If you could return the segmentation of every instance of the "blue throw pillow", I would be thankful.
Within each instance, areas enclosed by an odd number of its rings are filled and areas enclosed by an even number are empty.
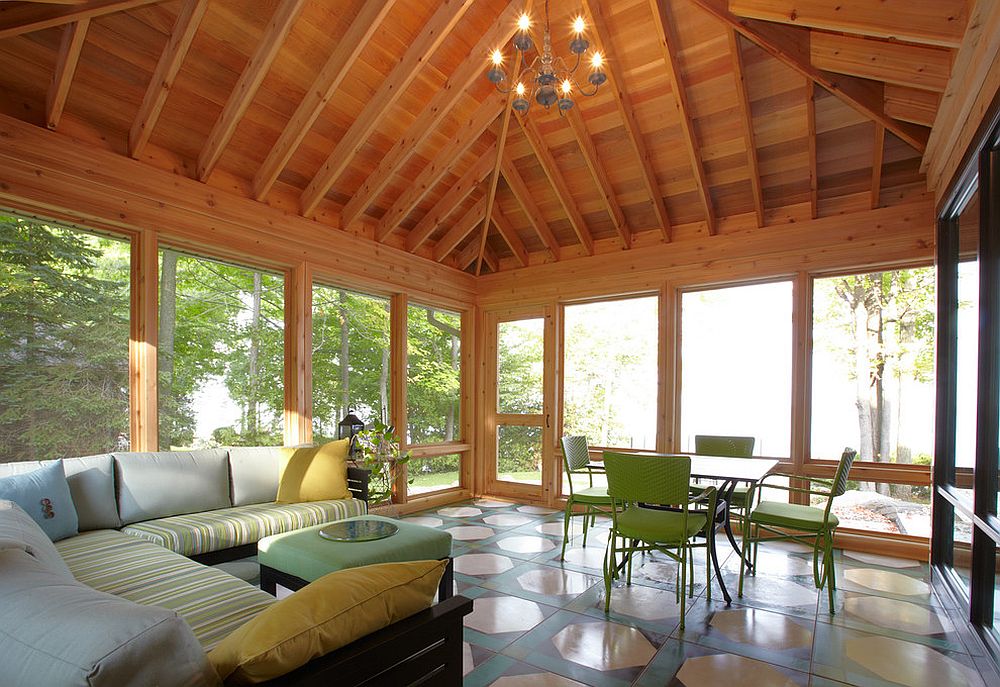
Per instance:
[[[78,534],[78,517],[67,482],[62,462],[57,460],[34,471],[13,475],[0,480],[0,499],[6,499],[16,503],[35,520],[53,542]]]

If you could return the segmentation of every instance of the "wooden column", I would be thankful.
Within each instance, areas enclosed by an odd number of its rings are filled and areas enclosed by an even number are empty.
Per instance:
[[[391,396],[390,401],[390,417],[400,441],[400,449],[405,452],[408,448],[407,433],[407,336],[408,296],[403,293],[396,293],[391,300],[390,343]],[[394,503],[406,504],[407,499],[407,487],[408,475],[406,466],[403,466],[396,478]]]
[[[794,466],[793,473],[802,474],[810,452],[809,444],[811,416],[811,352],[809,344],[812,326],[812,279],[808,272],[798,272],[793,282],[793,309],[792,316],[793,324],[791,412],[791,437],[790,456]],[[791,493],[792,501],[804,504],[808,502],[806,495]],[[799,483],[791,486],[808,487],[808,483]]]
[[[130,448],[134,451],[156,451],[158,447],[157,365],[158,307],[158,271],[157,232],[147,230],[133,237],[131,248],[129,371],[130,387]]]
[[[284,443],[289,446],[310,443],[312,439],[312,275],[309,263],[302,262],[286,272],[285,285],[285,318],[284,347],[285,355]]]
[[[677,309],[676,304],[678,295],[676,290],[672,285],[666,284],[660,288],[658,314],[658,383],[657,408],[656,450],[660,452],[671,452],[676,451],[675,394],[679,392],[679,379],[675,373],[678,369],[676,363],[676,352],[678,340],[675,316]]]
[[[477,431],[475,394],[476,384],[476,376],[475,355],[478,338],[476,323],[477,317],[474,309],[462,310],[461,317],[461,397],[460,404],[461,426],[461,441],[472,446],[472,449],[461,454],[460,473],[460,486],[465,489],[472,490],[474,485],[474,464],[479,435]]]

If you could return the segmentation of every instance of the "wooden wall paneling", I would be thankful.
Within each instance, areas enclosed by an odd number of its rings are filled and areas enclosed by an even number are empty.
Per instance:
[[[560,247],[556,238],[543,216],[513,162],[507,154],[503,154],[500,171],[513,194],[528,218],[533,228],[543,243],[552,255],[554,260],[559,261]]]
[[[818,216],[818,188],[819,184],[818,169],[816,118],[816,109],[815,105],[816,93],[816,84],[812,81],[807,81],[806,102],[807,110],[808,144],[810,187],[810,217],[815,220]]]
[[[433,257],[437,262],[441,262],[446,257],[483,221],[487,211],[488,197],[484,195],[478,202],[457,220],[449,231],[439,239],[435,247]],[[476,253],[478,257],[480,251],[477,248]]]
[[[709,234],[714,235],[717,230],[715,211],[701,153],[701,147],[692,114],[679,57],[678,40],[673,28],[674,24],[668,5],[668,0],[649,0],[654,17],[654,25],[675,104],[686,150],[692,166],[692,172],[699,195]]]
[[[691,0],[724,23],[730,26],[771,55],[835,95],[864,116],[881,124],[919,152],[925,152],[928,134],[925,128],[891,118],[885,114],[881,84],[876,87],[870,82],[846,75],[833,75],[811,65],[809,51],[810,31],[806,29],[769,23],[737,17],[726,9],[725,0]]]
[[[884,106],[886,114],[891,117],[923,126],[929,127],[933,125],[941,100],[941,94],[925,90],[906,87],[887,83],[884,90]]]
[[[473,277],[394,248],[374,244],[370,239],[349,234],[168,172],[164,172],[111,152],[78,143],[67,137],[0,114],[0,157],[5,176],[0,187],[0,203],[16,208],[31,209],[82,224],[133,231],[155,229],[177,246],[209,251],[220,258],[239,259],[246,257],[282,270],[308,259],[315,271],[324,270],[362,287],[399,289],[457,303],[472,303],[475,299],[475,283]]]
[[[424,243],[442,222],[455,211],[474,189],[482,183],[494,169],[498,148],[495,143],[483,154],[441,198],[407,234],[405,246],[408,251],[413,252]]]
[[[138,112],[129,131],[127,146],[129,155],[136,159],[140,157],[158,120],[178,72],[197,31],[208,5],[208,0],[185,0],[177,16],[167,43],[162,52],[147,88]]]
[[[948,47],[957,47],[961,44],[968,16],[967,0],[880,0],[874,3],[867,0],[850,0],[833,3],[828,0],[729,0],[729,9],[735,14],[743,17],[895,40]]]
[[[129,370],[130,388],[130,451],[156,451],[158,447],[157,349],[158,343],[158,238],[156,232],[147,230],[133,236],[131,245]]]
[[[570,189],[544,139],[533,120],[528,117],[522,117],[517,119],[532,150],[553,190],[577,237],[587,254],[593,255],[593,238],[572,196]]]
[[[420,32],[407,48],[391,71],[380,83],[377,90],[367,101],[364,107],[343,135],[302,194],[301,205],[302,215],[310,216],[324,197],[344,172],[394,103],[400,98],[438,47],[447,37],[472,4],[474,0],[439,0],[433,16],[424,23]]]
[[[64,25],[163,1],[164,0],[93,0],[59,7],[42,3],[3,3],[0,7],[0,40]]]
[[[743,59],[739,36],[733,27],[729,27],[727,34],[734,71],[736,89],[741,115],[748,164],[755,211],[758,227],[763,227],[765,223],[763,195],[754,129],[752,108],[747,89],[745,73],[743,67]]]
[[[618,61],[613,58],[605,62],[608,81],[606,87],[613,92],[626,135],[638,159],[640,166],[640,178],[650,199],[656,223],[664,240],[669,242],[671,238],[671,221],[657,180],[650,153],[644,139],[636,117],[632,99],[624,85],[624,76]],[[599,46],[604,46],[603,55],[607,57],[613,45],[611,33],[603,7],[597,0],[584,0],[583,7],[594,28]],[[629,233],[623,222],[616,222],[616,228],[621,232]],[[623,239],[625,249],[630,247],[630,240]]]
[[[255,174],[252,183],[254,199],[263,200],[270,191],[278,177],[349,72],[397,0],[366,0],[308,90]]]
[[[198,157],[196,169],[197,178],[203,182],[210,175],[241,120],[299,15],[306,0],[283,0],[272,16],[254,54],[246,65],[213,127]]]
[[[452,170],[462,156],[478,140],[501,113],[505,100],[496,94],[490,94],[478,107],[472,115],[437,153],[429,163],[384,214],[375,227],[375,239],[383,243],[389,236],[420,202],[433,187],[437,185],[446,174]]]
[[[312,443],[312,293],[313,281],[311,269],[308,263],[303,261],[286,271],[285,287],[284,374],[285,385],[284,416],[284,445],[289,446]]]
[[[391,312],[390,327],[390,408],[391,424],[395,425],[401,451],[405,452],[409,447],[407,437],[408,417],[407,394],[408,348],[408,296],[404,293],[397,293],[392,296],[390,308]],[[408,499],[408,476],[407,465],[398,471],[394,488],[395,492],[393,500],[397,503],[405,504]]]
[[[872,171],[871,194],[871,209],[878,208],[880,201],[880,194],[882,182],[882,169],[884,152],[885,134],[885,128],[879,124],[875,124],[874,131]]]
[[[488,33],[484,34],[462,62],[424,108],[405,135],[396,141],[388,153],[381,158],[375,170],[369,175],[343,208],[341,215],[341,226],[348,227],[356,220],[386,187],[399,169],[441,124],[463,95],[467,93],[478,79],[482,79],[486,56],[493,49],[506,43],[513,35],[516,29],[516,17],[522,10],[522,0],[510,0]]]
[[[46,126],[51,129],[55,129],[60,121],[76,69],[89,25],[90,19],[86,17],[66,26],[63,30],[63,34],[52,79],[46,97],[46,111],[45,116]]]
[[[528,265],[528,253],[523,243],[509,219],[501,210],[499,206],[494,203],[491,219],[499,234],[507,244],[518,263],[523,267]]]
[[[810,36],[810,55],[813,66],[824,70],[916,88],[940,92],[946,87],[951,67],[951,50],[905,44],[813,31]]]
[[[571,108],[566,116],[586,164],[598,188],[604,206],[620,238],[623,248],[627,249],[632,247],[632,235],[605,170],[599,159],[596,148],[590,136],[582,116],[577,108]]]

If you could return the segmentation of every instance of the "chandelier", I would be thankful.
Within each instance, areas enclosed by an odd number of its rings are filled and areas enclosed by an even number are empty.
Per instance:
[[[590,46],[583,34],[586,27],[582,16],[577,16],[572,23],[573,36],[569,42],[569,51],[574,56],[571,70],[561,56],[553,55],[549,18],[549,4],[546,0],[541,52],[536,48],[531,33],[532,20],[526,12],[517,19],[517,30],[511,42],[522,66],[527,64],[514,79],[512,86],[505,87],[508,76],[504,68],[505,57],[501,49],[494,50],[491,56],[491,66],[486,76],[502,94],[515,93],[511,105],[514,110],[522,114],[528,112],[532,99],[547,110],[554,104],[561,115],[574,106],[573,95],[578,94],[589,97],[595,95],[602,84],[606,82],[607,76],[603,70],[604,58],[599,51],[594,50],[587,60],[591,66],[585,82],[593,88],[588,92],[577,80],[576,75]],[[534,59],[529,63],[527,57],[532,48],[536,53]]]

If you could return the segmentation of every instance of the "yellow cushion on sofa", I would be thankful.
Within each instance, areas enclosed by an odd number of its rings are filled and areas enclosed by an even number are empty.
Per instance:
[[[208,654],[209,661],[227,685],[257,684],[280,676],[371,633],[429,607],[435,595],[447,562],[436,560],[381,564],[343,570],[326,575],[268,608],[229,635]]]
[[[294,503],[352,498],[347,481],[347,462],[349,451],[350,439],[329,442],[314,448],[283,449],[283,455],[276,501],[280,503]]]

